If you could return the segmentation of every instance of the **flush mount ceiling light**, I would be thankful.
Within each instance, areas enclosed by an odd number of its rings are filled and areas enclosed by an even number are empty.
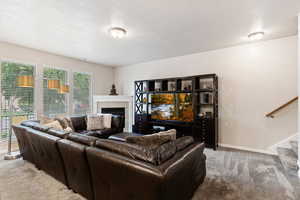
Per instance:
[[[250,33],[248,36],[248,38],[252,41],[261,40],[264,36],[264,32],[253,32],[255,33]]]
[[[118,39],[120,39],[126,36],[127,33],[125,29],[118,27],[114,27],[110,29],[109,32],[112,37]]]

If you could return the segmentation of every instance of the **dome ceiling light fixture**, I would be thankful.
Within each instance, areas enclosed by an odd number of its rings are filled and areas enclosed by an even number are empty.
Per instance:
[[[112,37],[116,39],[121,39],[126,36],[127,32],[125,29],[118,27],[111,27],[113,28],[109,29],[109,32]]]
[[[254,41],[260,40],[264,37],[265,33],[261,31],[259,32],[254,32],[249,34],[248,36],[249,40]]]

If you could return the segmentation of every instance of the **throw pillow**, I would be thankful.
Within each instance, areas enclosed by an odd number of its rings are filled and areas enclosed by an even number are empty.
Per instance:
[[[63,128],[64,129],[66,129],[68,127],[68,123],[65,119],[65,117],[60,117],[56,116],[54,119],[58,121],[61,125]]]
[[[142,160],[143,161],[151,163],[155,165],[156,165],[157,161],[155,156],[156,156],[155,152],[151,149],[143,147],[138,145],[130,144],[123,142],[111,140],[102,139],[98,139],[96,142],[95,146],[102,148],[100,149],[105,149],[122,155],[132,159]]]
[[[70,118],[69,117],[65,117],[64,120],[67,124],[67,127],[69,127],[73,130],[71,131],[75,131],[74,127]]]
[[[74,116],[70,118],[71,121],[73,126],[73,130],[76,132],[80,132],[84,130],[87,130],[87,116],[85,115],[81,116]]]
[[[156,148],[161,145],[171,140],[169,135],[164,135],[150,134],[152,135],[136,136],[130,136],[126,138],[126,142],[133,144],[134,144],[147,147],[150,148]]]
[[[57,120],[54,121],[47,124],[44,124],[44,126],[51,128],[53,128],[57,130],[63,130],[62,126],[60,124]]]
[[[156,159],[157,165],[159,165],[163,163],[167,160],[170,159],[174,154],[175,156],[176,151],[176,147],[173,141],[172,141],[165,143],[160,146],[155,150],[156,154]]]
[[[103,116],[93,115],[88,115],[87,118],[87,130],[95,130],[104,129],[104,120]]]
[[[194,141],[193,137],[189,136],[186,136],[179,138],[174,141],[173,141],[177,151],[180,151],[184,149],[188,146],[194,143]]]
[[[103,124],[104,124],[104,128],[110,129],[111,128],[112,118],[112,114],[98,114],[99,116],[103,116],[104,121]]]
[[[70,127],[68,127],[64,129],[65,134],[66,133],[70,133],[73,132],[72,128]]]
[[[46,116],[40,115],[42,116],[38,116],[39,121],[40,119],[40,124],[47,124],[52,122],[55,121],[54,118],[51,118]]]
[[[157,134],[155,135],[165,136],[169,137],[171,141],[172,140],[176,140],[176,129],[171,129],[167,131],[162,131],[154,134]]]
[[[171,130],[161,132],[149,135],[139,136],[130,136],[126,138],[126,142],[139,145],[148,147],[152,148],[156,148],[165,143],[172,140],[176,140],[176,131],[175,129],[171,129]]]

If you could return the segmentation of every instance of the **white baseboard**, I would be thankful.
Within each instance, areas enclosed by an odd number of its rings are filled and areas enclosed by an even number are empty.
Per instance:
[[[265,154],[272,155],[277,155],[274,152],[266,150],[258,149],[250,148],[241,146],[237,146],[226,144],[219,144],[220,147],[230,148],[240,150],[253,152]]]
[[[298,140],[298,133],[294,134],[277,143],[273,145],[268,148],[268,151],[270,151],[277,155],[277,147],[283,147],[290,148],[290,146],[289,142],[293,140]]]

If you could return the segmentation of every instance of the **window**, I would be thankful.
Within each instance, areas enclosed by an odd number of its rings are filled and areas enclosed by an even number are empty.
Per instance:
[[[0,140],[6,140],[7,138],[10,126],[18,119],[26,120],[27,119],[32,119],[35,117],[34,110],[34,75],[35,67],[33,66],[10,62],[1,62],[1,74],[0,113]],[[26,77],[26,81],[18,82],[22,77]]]
[[[77,115],[86,114],[90,112],[91,110],[91,75],[84,73],[73,72],[73,113]]]
[[[48,81],[51,80],[59,80],[60,85],[61,84],[67,84],[67,76],[67,71],[53,68],[44,68],[43,75],[44,80],[43,81],[43,86],[44,90],[43,97],[43,103],[44,115],[51,117],[52,117],[58,114],[66,114],[67,112],[68,107],[67,100],[67,93],[59,93],[59,89],[54,89],[48,88]]]

